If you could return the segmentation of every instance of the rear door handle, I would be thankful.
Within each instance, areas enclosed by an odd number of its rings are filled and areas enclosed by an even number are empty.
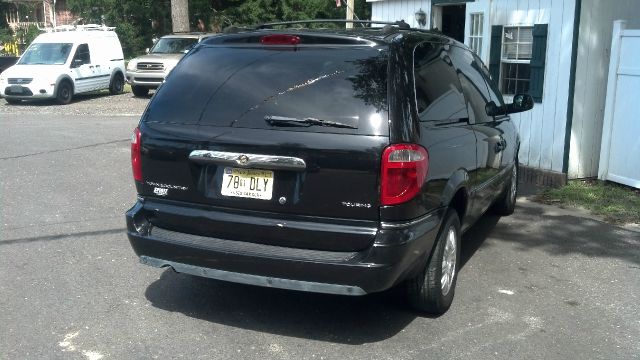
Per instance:
[[[227,152],[203,150],[195,150],[190,153],[189,158],[192,161],[205,164],[210,163],[221,165],[227,165],[246,168],[255,168],[269,170],[305,171],[307,165],[303,159],[295,157],[237,153],[233,152]]]

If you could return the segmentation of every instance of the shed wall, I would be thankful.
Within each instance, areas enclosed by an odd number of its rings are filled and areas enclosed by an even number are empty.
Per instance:
[[[576,66],[576,85],[575,90],[568,173],[569,178],[581,178],[597,176],[598,170],[607,84],[613,23],[616,20],[627,20],[627,28],[640,28],[640,0],[618,0],[614,2],[595,0],[582,0],[578,46],[578,58]]]
[[[477,0],[476,3],[490,2],[490,13],[487,17],[492,25],[531,25],[545,23],[549,25],[548,44],[546,59],[544,92],[542,103],[537,103],[532,111],[514,115],[513,119],[519,130],[522,144],[518,158],[522,164],[532,167],[559,172],[563,171],[563,164],[565,148],[565,130],[567,122],[567,113],[575,7],[575,0]],[[415,27],[414,12],[421,8],[431,16],[430,0],[387,0],[372,2],[372,19],[377,20],[393,21],[403,19]],[[485,35],[485,41],[490,41],[489,35]],[[468,27],[469,19],[465,19]]]

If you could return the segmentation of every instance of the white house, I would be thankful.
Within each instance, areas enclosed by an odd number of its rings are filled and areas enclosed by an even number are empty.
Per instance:
[[[581,0],[366,0],[372,3],[372,20],[383,21],[403,20],[416,28],[437,29],[469,46],[484,60],[506,97],[517,92],[529,92],[537,103],[532,111],[513,116],[521,135],[520,163],[525,166],[525,174],[536,176],[547,184],[564,182],[568,178],[596,177],[598,170],[613,22],[617,19],[627,20],[627,27],[640,28],[640,0],[617,0],[613,1]]]

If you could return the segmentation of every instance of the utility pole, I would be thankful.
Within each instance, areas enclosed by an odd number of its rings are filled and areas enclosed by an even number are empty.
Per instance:
[[[190,28],[189,24],[188,5],[188,0],[171,0],[172,31],[175,33],[184,32],[189,32]]]
[[[354,19],[354,8],[355,0],[347,0],[346,20],[350,21]],[[346,28],[353,28],[354,23],[350,22],[346,22]]]
[[[55,29],[57,25],[56,12],[56,0],[53,0],[52,18],[52,25],[54,29]]]

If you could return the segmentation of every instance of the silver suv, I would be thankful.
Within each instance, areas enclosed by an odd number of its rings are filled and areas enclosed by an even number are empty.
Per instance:
[[[159,39],[147,54],[133,59],[128,63],[126,73],[126,80],[130,85],[135,96],[146,96],[150,89],[156,89],[162,84],[165,78],[176,65],[183,56],[194,46],[205,38],[216,35],[212,33],[185,33],[181,34],[166,35]]]

